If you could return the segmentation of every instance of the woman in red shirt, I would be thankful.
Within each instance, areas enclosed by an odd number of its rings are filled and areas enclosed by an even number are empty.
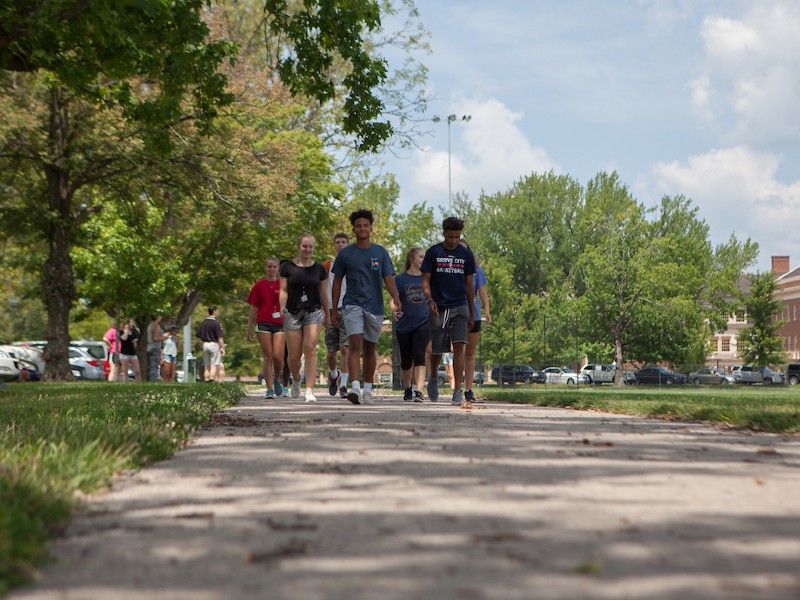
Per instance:
[[[251,291],[247,301],[250,306],[247,333],[248,342],[252,340],[254,326],[261,349],[263,374],[266,384],[266,398],[270,399],[281,396],[283,390],[280,380],[284,362],[284,339],[283,322],[279,302],[280,282],[278,277],[279,263],[278,259],[274,257],[268,257],[265,263],[266,277],[256,282]]]

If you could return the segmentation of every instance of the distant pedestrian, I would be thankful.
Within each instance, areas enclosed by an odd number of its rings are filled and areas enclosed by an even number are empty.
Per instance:
[[[103,342],[105,343],[107,351],[109,366],[109,372],[107,377],[107,381],[112,382],[117,380],[120,371],[119,366],[119,359],[120,345],[118,339],[118,333],[115,326],[110,326],[103,336]]]
[[[150,323],[147,328],[147,343],[148,365],[148,381],[156,382],[160,380],[163,341],[168,337],[168,333],[164,332],[161,327],[162,315],[152,315]]]
[[[374,218],[371,211],[362,208],[349,216],[356,242],[341,249],[333,267],[334,279],[332,291],[332,313],[334,322],[344,325],[350,342],[349,355],[349,372],[351,380],[351,389],[347,396],[349,401],[355,404],[374,402],[372,396],[374,373],[376,366],[376,345],[379,338],[384,317],[384,305],[382,289],[384,285],[393,302],[392,311],[394,319],[401,304],[393,276],[395,272],[391,259],[386,249],[370,240]],[[346,277],[347,282],[346,291],[343,298],[341,314],[338,308],[343,282]],[[363,350],[363,389],[360,384],[362,371],[361,358]]]
[[[425,252],[420,248],[411,248],[407,254],[403,273],[394,277],[401,305],[396,327],[396,334],[400,355],[400,363],[403,382],[405,401],[422,402],[424,397],[422,390],[424,386],[426,370],[426,349],[430,340],[430,332],[428,326],[429,313],[422,288],[422,274],[420,269]]]
[[[178,351],[179,337],[178,327],[175,325],[171,325],[166,332],[167,336],[164,342],[162,353],[162,379],[166,382],[174,382]]]
[[[135,382],[142,382],[140,364],[137,353],[137,346],[140,336],[140,332],[136,327],[133,318],[125,322],[122,328],[118,333],[118,338],[120,342],[120,374],[122,382],[128,382],[128,370],[132,368],[134,375]]]
[[[329,393],[332,397],[338,393],[342,399],[347,397],[347,387],[349,375],[349,339],[343,322],[334,323],[331,315],[331,320],[325,332],[325,338],[327,354]],[[322,263],[328,273],[327,290],[329,307],[332,307],[332,291],[334,278],[333,267],[336,257]],[[336,255],[349,244],[349,238],[346,233],[341,232],[334,235],[333,242]],[[343,279],[340,294],[338,308],[341,312],[343,298],[346,292],[346,279]],[[337,369],[337,355],[341,356]]]
[[[293,379],[292,388],[292,398],[299,398],[301,386],[300,377],[301,357],[304,357],[304,369],[306,381],[305,402],[317,402],[313,387],[317,374],[317,357],[316,353],[320,330],[329,324],[329,312],[327,294],[327,274],[323,266],[314,260],[315,239],[313,235],[305,234],[298,240],[298,253],[294,259],[283,263],[280,269],[281,284],[280,293],[280,302],[288,351],[289,365]]]
[[[483,321],[490,324],[492,320],[487,289],[487,279],[484,271],[479,263],[478,256],[474,254],[476,271],[474,276],[474,288],[475,292],[474,305],[475,320],[473,326],[468,332],[468,342],[465,350],[464,397],[466,401],[474,401],[474,394],[472,390],[475,376],[475,357],[481,334]],[[459,243],[471,251],[470,245],[463,237]],[[484,310],[481,312],[481,305]]]
[[[208,382],[213,381],[220,382],[224,381],[224,374],[222,363],[225,352],[224,332],[218,320],[219,310],[217,306],[212,305],[208,309],[208,316],[199,326],[196,335],[203,343],[204,381]]]
[[[266,386],[265,399],[281,398],[283,387],[280,379],[283,369],[285,339],[280,304],[280,280],[278,275],[280,264],[276,257],[268,257],[265,262],[265,277],[254,284],[246,301],[250,304],[247,331],[247,341],[252,341],[254,327],[261,351],[262,371]]]
[[[464,371],[465,347],[468,341],[467,333],[474,325],[474,284],[475,262],[472,252],[459,244],[464,224],[458,217],[448,217],[442,222],[444,241],[429,248],[424,257],[421,269],[423,274],[423,289],[429,308],[429,324],[432,342],[431,369],[428,384],[428,395],[432,401],[438,400],[438,388],[437,371],[442,355],[452,347],[453,357],[454,385],[451,403],[459,406],[464,398],[461,387]]]

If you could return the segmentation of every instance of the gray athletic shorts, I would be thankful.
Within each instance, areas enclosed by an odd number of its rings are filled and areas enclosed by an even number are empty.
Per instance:
[[[466,305],[447,309],[439,308],[439,316],[430,314],[428,322],[431,334],[432,354],[443,354],[451,351],[451,344],[467,343],[467,324],[469,317],[469,308]]]
[[[325,339],[326,347],[328,352],[337,352],[341,346],[349,346],[349,340],[347,334],[347,330],[343,321],[343,317],[342,316],[340,326],[333,325],[332,318],[330,324],[326,329],[325,334]]]
[[[283,325],[284,331],[294,331],[301,330],[305,325],[316,324],[321,324],[324,322],[324,318],[322,309],[318,309],[310,312],[302,311],[296,314],[288,313],[284,316],[284,321]]]
[[[358,306],[351,305],[343,307],[340,313],[343,324],[348,336],[357,335],[362,335],[364,340],[371,343],[377,343],[379,338],[384,317],[382,314],[378,315],[370,313]]]

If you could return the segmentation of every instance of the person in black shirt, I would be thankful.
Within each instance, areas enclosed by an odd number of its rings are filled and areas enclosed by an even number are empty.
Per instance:
[[[217,320],[218,312],[218,306],[210,306],[208,309],[208,317],[202,322],[198,328],[196,337],[200,338],[203,342],[204,380],[222,382],[224,379],[224,373],[222,365],[222,358],[225,353],[225,347],[222,327]]]
[[[312,388],[317,375],[317,360],[316,349],[321,328],[328,326],[330,320],[327,293],[327,272],[321,264],[315,262],[312,256],[315,248],[315,239],[310,233],[300,237],[298,244],[298,254],[293,260],[284,262],[280,268],[281,285],[279,298],[288,352],[288,361],[293,380],[291,394],[293,398],[300,398],[300,376],[301,356],[305,357],[305,375],[306,381],[305,402],[317,402]]]
[[[137,355],[136,346],[140,337],[140,331],[135,327],[135,323],[132,319],[125,322],[122,329],[119,332],[118,338],[120,341],[120,364],[121,382],[128,382],[128,372],[129,368],[133,370],[136,382],[142,382],[139,359]]]

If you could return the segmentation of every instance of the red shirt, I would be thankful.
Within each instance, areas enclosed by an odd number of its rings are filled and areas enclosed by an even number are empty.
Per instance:
[[[247,300],[248,304],[257,307],[258,311],[256,321],[258,323],[264,322],[278,324],[282,324],[283,322],[280,312],[279,298],[280,284],[280,280],[270,281],[263,279],[256,282],[251,290]]]

